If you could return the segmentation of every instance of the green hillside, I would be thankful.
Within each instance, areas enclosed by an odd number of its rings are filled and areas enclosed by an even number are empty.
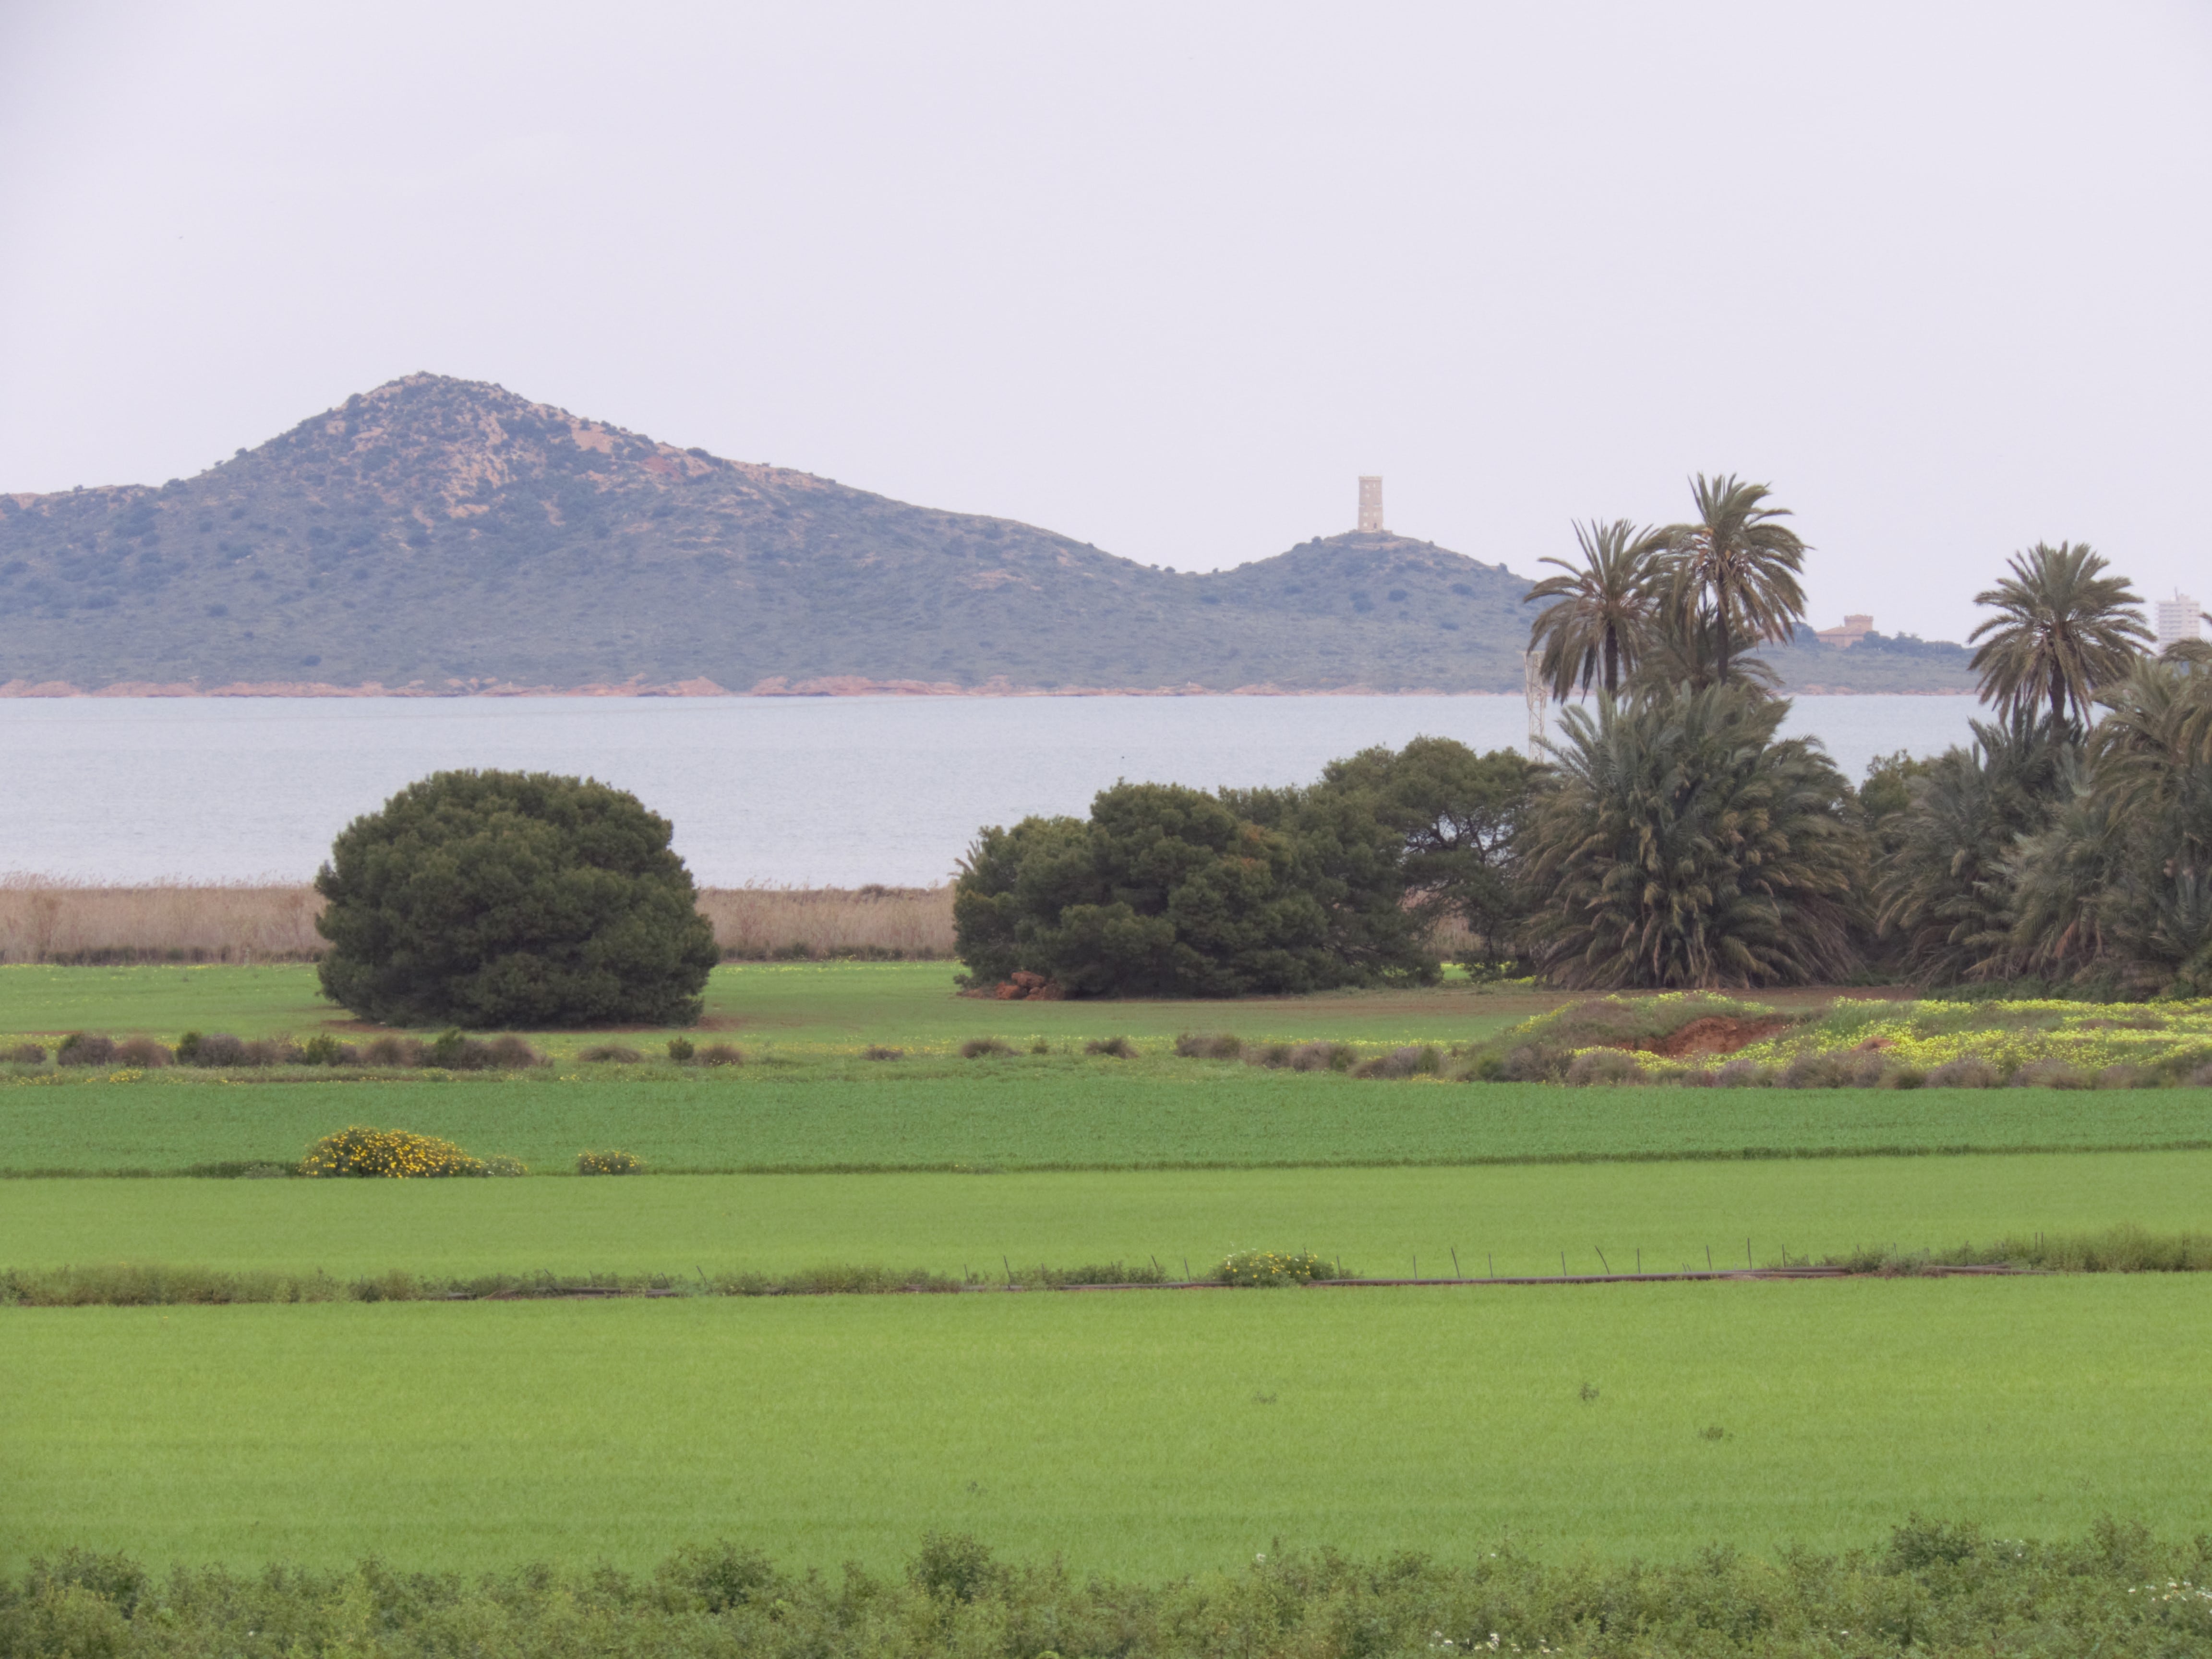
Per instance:
[[[423,374],[386,384],[188,481],[0,498],[0,689],[370,687],[435,692],[605,686],[740,691],[858,690],[857,681],[950,688],[1516,691],[1528,626],[1525,579],[1428,544],[1383,533],[1336,535],[1230,571],[1200,576],[1160,571],[1021,523],[909,506],[810,475],[683,450],[479,384]],[[1839,690],[1948,690],[1969,684],[1957,647],[1882,653],[1805,646],[1778,654],[1790,682]]]

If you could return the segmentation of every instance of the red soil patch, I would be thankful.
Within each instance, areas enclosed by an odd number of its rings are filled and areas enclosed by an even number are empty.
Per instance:
[[[1782,1019],[1748,1020],[1721,1016],[1707,1016],[1694,1019],[1668,1036],[1633,1045],[1642,1050],[1670,1059],[1696,1058],[1734,1053],[1784,1028],[1790,1022]]]

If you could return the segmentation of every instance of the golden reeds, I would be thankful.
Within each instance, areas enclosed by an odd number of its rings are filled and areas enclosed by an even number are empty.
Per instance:
[[[0,962],[65,963],[150,962],[266,962],[312,960],[325,946],[313,925],[322,902],[311,886],[173,882],[112,887],[42,877],[0,877]],[[749,887],[701,890],[700,910],[709,918],[726,959],[862,957],[946,960],[952,955],[951,888],[893,888],[872,885],[857,889]]]

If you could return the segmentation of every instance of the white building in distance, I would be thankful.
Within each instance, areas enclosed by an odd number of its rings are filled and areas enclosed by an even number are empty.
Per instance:
[[[2157,648],[2160,651],[2179,641],[2202,639],[2203,611],[2197,600],[2176,590],[2172,599],[2157,601],[2154,605],[2154,626]]]
[[[1382,502],[1382,480],[1381,477],[1363,475],[1358,479],[1358,507],[1357,530],[1362,532],[1383,532]]]

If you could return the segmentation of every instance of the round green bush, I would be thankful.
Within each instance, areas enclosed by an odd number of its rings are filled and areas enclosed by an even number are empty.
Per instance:
[[[594,781],[545,774],[456,770],[435,774],[409,787],[340,834],[315,883],[327,903],[317,927],[331,945],[319,967],[325,994],[361,1016],[391,1025],[542,1028],[605,1024],[688,1024],[698,1017],[705,981],[719,954],[688,871],[670,847],[672,826],[629,793]]]

